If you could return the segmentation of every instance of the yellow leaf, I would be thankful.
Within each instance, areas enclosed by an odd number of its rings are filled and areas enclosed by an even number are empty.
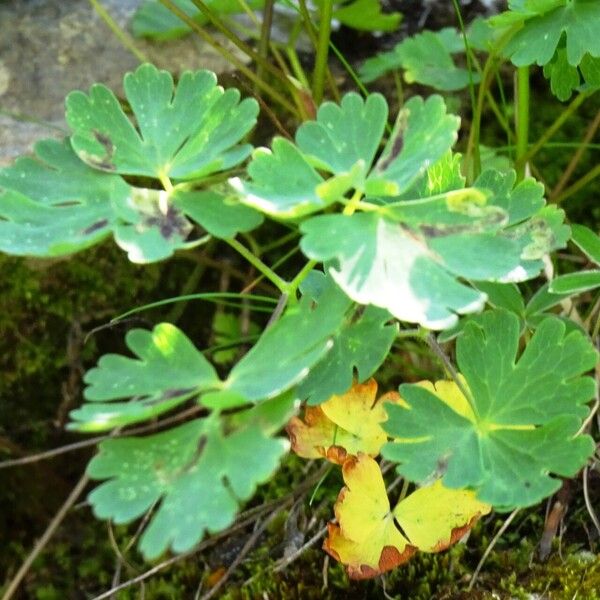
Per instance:
[[[377,462],[366,454],[359,453],[357,457],[350,457],[344,462],[343,473],[346,486],[341,491],[335,506],[336,524],[329,524],[329,535],[324,544],[324,549],[335,558],[344,564],[350,577],[356,579],[374,577],[407,561],[419,550],[427,552],[437,552],[445,549],[457,541],[470,529],[480,516],[490,511],[490,506],[478,501],[472,492],[464,490],[453,490],[446,488],[438,481],[431,485],[419,489],[400,502],[391,510],[382,475]]]
[[[342,395],[335,395],[318,407],[306,407],[303,421],[295,416],[286,427],[292,443],[292,449],[299,455],[306,458],[315,458],[324,457],[337,464],[342,464],[348,455],[356,455],[359,451],[374,456],[378,455],[382,446],[387,440],[387,436],[380,425],[387,419],[383,402],[403,403],[396,392],[390,392],[377,399],[377,382],[371,379],[363,384],[355,383],[349,391]]]

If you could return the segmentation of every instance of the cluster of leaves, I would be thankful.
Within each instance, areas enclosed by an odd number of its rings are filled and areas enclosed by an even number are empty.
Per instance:
[[[191,27],[158,0],[144,0],[137,10],[132,20],[132,29],[135,36],[161,40],[173,39],[189,34]],[[379,0],[353,0],[349,2],[338,0],[333,12],[333,18],[343,25],[359,30],[372,31],[394,31],[401,21],[401,14],[396,12],[383,13]],[[244,13],[244,6],[237,0],[204,0],[205,7],[219,17]],[[174,6],[198,24],[203,26],[208,20],[206,14],[200,10],[194,0],[173,0]],[[299,14],[298,7],[290,0],[278,0],[278,9],[295,16]],[[265,5],[265,0],[250,0],[245,3],[249,9],[260,9]],[[323,0],[314,0],[311,7],[318,20]]]
[[[456,380],[401,385],[399,394],[391,392],[376,400],[377,384],[372,380],[363,385],[357,383],[344,396],[334,396],[318,407],[306,407],[303,421],[294,417],[288,426],[293,451],[306,458],[325,458],[342,466],[346,485],[335,504],[336,523],[330,524],[325,550],[346,565],[350,577],[361,578],[375,576],[408,560],[417,551],[440,551],[460,538],[492,505],[499,511],[535,504],[561,487],[560,477],[572,477],[594,450],[593,438],[578,433],[589,410],[585,403],[595,395],[594,379],[581,376],[596,365],[597,353],[581,331],[566,332],[565,324],[550,316],[542,322],[517,361],[520,327],[518,317],[504,310],[494,310],[470,320],[457,341],[457,359],[460,372]],[[380,453],[398,465],[397,470],[408,482],[416,482],[421,486],[391,510],[381,471],[373,458]]]
[[[235,89],[221,89],[210,71],[184,72],[176,86],[168,73],[145,64],[125,77],[123,102],[102,84],[67,97],[68,140],[39,142],[35,158],[23,158],[0,172],[0,250],[17,255],[52,257],[73,254],[112,236],[133,262],[150,263],[218,237],[239,248],[234,236],[254,230],[266,217],[297,231],[307,264],[291,283],[269,272],[282,295],[274,318],[253,347],[236,362],[237,352],[213,356],[219,371],[181,330],[168,322],[128,332],[125,341],[133,357],[108,353],[85,376],[85,404],[71,413],[71,429],[84,432],[108,431],[158,419],[191,403],[193,419],[142,438],[119,433],[104,441],[87,472],[102,483],[88,497],[97,516],[125,524],[155,509],[139,545],[146,558],[191,549],[206,532],[215,532],[231,524],[239,507],[273,472],[290,444],[277,434],[287,422],[294,451],[307,458],[325,458],[341,466],[346,486],[340,493],[324,548],[356,578],[372,577],[408,560],[416,551],[438,552],[458,540],[483,513],[534,504],[558,489],[560,477],[573,477],[593,452],[593,441],[581,431],[594,390],[594,380],[583,375],[597,363],[597,354],[582,330],[545,312],[568,296],[600,286],[598,270],[561,276],[539,290],[526,306],[516,284],[540,275],[549,252],[565,246],[571,234],[560,208],[545,203],[543,186],[530,177],[518,180],[514,171],[487,168],[470,182],[461,173],[461,156],[453,152],[460,124],[439,95],[409,98],[390,125],[388,104],[382,95],[347,93],[337,102],[322,103],[314,119],[301,124],[293,139],[275,137],[268,148],[254,148],[244,140],[257,120],[258,104]],[[544,64],[560,97],[578,86],[571,69],[567,86],[558,62],[564,60],[592,86],[600,53],[596,41],[581,46],[582,18],[600,19],[588,0],[515,0],[494,25],[513,32],[504,50],[517,65]],[[442,332],[440,340],[456,339],[458,374],[452,381],[406,385],[377,399],[377,385],[371,378],[383,364],[399,334],[399,321]],[[465,49],[463,36],[451,29],[419,34],[363,66],[363,79],[370,80],[392,68],[403,68],[406,80],[449,90],[461,89],[478,76],[455,65],[452,56]],[[382,15],[379,2],[357,0],[337,6],[336,18],[355,27],[367,12],[378,30],[397,25],[398,15]],[[137,34],[170,37],[183,29],[176,17],[162,18],[157,2],[146,2],[136,16]],[[380,454],[397,464],[398,473],[416,489],[392,507],[376,457]],[[589,229],[574,227],[574,241],[596,265],[600,265],[600,239]],[[226,344],[235,334],[235,324],[221,313],[215,320],[215,339]],[[486,49],[493,34],[486,24],[467,35],[471,48]],[[240,9],[238,2],[205,3],[223,14]],[[551,32],[535,45],[521,42],[542,26]],[[195,20],[203,18],[192,1],[175,3]],[[306,403],[303,420],[294,416],[302,402]],[[147,18],[159,15],[161,31]],[[523,333],[531,337],[519,353]],[[487,303],[495,308],[478,315]]]
[[[242,162],[252,152],[249,145],[239,143],[255,123],[259,107],[253,99],[240,100],[239,92],[234,89],[225,91],[217,85],[215,74],[205,71],[184,73],[175,89],[171,75],[150,65],[144,65],[124,78],[125,95],[135,118],[134,125],[113,93],[103,85],[94,85],[88,94],[73,92],[67,98],[67,120],[73,132],[71,138],[62,142],[49,139],[36,145],[36,160],[21,157],[13,166],[0,171],[0,249],[13,255],[62,256],[90,247],[111,235],[133,262],[146,263],[167,258],[176,250],[200,243],[202,239],[188,240],[195,224],[212,236],[229,237],[257,226],[263,220],[258,213],[233,201],[230,193],[220,185],[203,186],[203,180]],[[194,181],[195,190],[188,187],[160,189],[130,185],[124,175],[162,180],[170,178],[178,182]]]
[[[346,487],[342,489],[334,506],[336,522],[328,525],[328,537],[322,546],[332,556],[344,564],[350,577],[358,579],[374,577],[407,561],[418,551],[435,552],[443,550],[463,536],[480,516],[489,512],[490,506],[476,500],[474,492],[448,489],[438,481],[422,487],[401,499],[392,510],[380,468],[375,459],[388,437],[382,427],[387,418],[385,403],[404,405],[403,401],[397,393],[391,392],[377,399],[377,383],[372,379],[363,384],[355,384],[344,395],[334,396],[318,407],[307,407],[303,420],[296,417],[291,420],[287,429],[292,441],[292,450],[306,458],[325,458],[341,466]]]

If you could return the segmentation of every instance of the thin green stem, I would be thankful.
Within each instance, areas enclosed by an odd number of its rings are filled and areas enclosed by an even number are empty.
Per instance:
[[[304,280],[308,275],[314,268],[319,262],[315,260],[309,260],[305,265],[288,285],[288,291],[289,299],[290,303],[294,303],[298,300],[296,294],[299,287]]]
[[[343,214],[347,216],[351,216],[357,209],[361,204],[362,193],[360,190],[356,190],[352,197],[346,205],[343,210]]]
[[[547,142],[577,110],[584,101],[589,95],[585,93],[581,93],[576,97],[547,129],[537,142],[530,147],[524,155],[517,159],[516,163],[517,167],[526,164]]]
[[[297,111],[291,103],[281,94],[265,81],[261,79],[237,57],[229,50],[217,41],[213,36],[208,33],[195,21],[170,0],[160,0],[160,2],[184,22],[198,35],[208,44],[220,53],[222,57],[233,65],[245,76],[254,83],[290,113],[295,115]]]
[[[518,28],[514,27],[507,31],[499,41],[494,49],[490,52],[482,70],[481,79],[478,90],[477,102],[475,107],[464,160],[467,183],[470,184],[477,177],[481,170],[481,162],[479,148],[482,115],[485,101],[494,70],[496,66],[496,62],[504,47]]]
[[[125,30],[121,28],[101,3],[97,0],[88,0],[98,15],[110,29],[119,40],[123,46],[133,54],[141,63],[150,62],[148,58],[136,45],[133,39]]]
[[[467,70],[469,74],[469,94],[471,97],[471,111],[473,115],[473,121],[475,121],[475,112],[477,105],[475,93],[475,83],[473,79],[473,54],[467,37],[467,33],[458,2],[458,0],[452,0],[452,1],[462,36],[465,47],[465,51],[467,59]],[[476,175],[478,174],[481,169],[481,158],[479,152],[479,140],[477,140],[477,144],[473,148],[473,162]]]
[[[228,238],[224,240],[259,271],[263,275],[277,287],[282,294],[287,293],[289,284],[279,276],[261,260],[234,238]]]
[[[333,16],[333,0],[323,0],[321,7],[320,18],[320,25],[318,35],[314,72],[313,73],[313,95],[316,105],[320,104],[323,100],[325,84],[326,74],[328,70],[328,61],[331,32],[331,23]]]
[[[530,97],[530,71],[529,66],[522,66],[517,68],[516,77],[516,106],[515,117],[516,121],[515,125],[516,135],[516,167],[518,181],[520,181],[525,177],[526,167],[526,160],[523,159],[528,154],[529,137]]]
[[[267,63],[267,60],[269,49],[274,10],[274,0],[266,0],[263,10],[263,22],[262,22],[258,53],[261,58]],[[263,63],[258,63],[257,76],[262,79],[264,78],[264,68]]]

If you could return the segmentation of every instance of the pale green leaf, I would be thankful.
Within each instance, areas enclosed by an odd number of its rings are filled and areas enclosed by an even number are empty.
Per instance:
[[[574,67],[578,66],[587,52],[594,57],[600,57],[600,36],[598,36],[598,23],[600,23],[600,4],[595,0],[538,0],[534,2],[511,2],[514,23],[522,22],[523,26],[509,42],[504,51],[516,66],[521,66],[535,64],[546,65],[553,57],[564,34],[565,38],[567,63]],[[507,24],[507,19],[496,21],[502,25]]]
[[[111,205],[118,201],[126,201],[130,194],[130,187],[119,177],[98,172],[79,161],[66,141],[45,140],[38,143],[35,148],[37,159],[19,158],[13,166],[0,170],[0,250],[11,254],[41,256],[59,256],[74,253],[97,243],[111,234],[117,220]]]
[[[347,194],[354,193],[382,197],[399,196],[407,191],[426,174],[428,168],[446,155],[455,142],[459,123],[458,118],[447,114],[443,98],[434,95],[425,101],[418,97],[411,98],[401,110],[392,133],[375,163],[376,154],[382,140],[388,113],[387,102],[378,94],[372,94],[365,100],[353,92],[344,96],[340,106],[328,101],[319,108],[316,121],[303,122],[296,135],[296,145],[281,138],[275,138],[271,150],[257,149],[248,168],[250,180],[232,179],[231,183],[240,195],[241,201],[277,218],[296,218],[322,210],[334,202],[347,203]]]
[[[334,337],[343,325],[351,303],[350,299],[335,286],[330,286],[315,307],[310,296],[304,296],[297,305],[289,307],[284,316],[266,330],[257,343],[234,367],[225,383],[225,389],[231,390],[252,401],[262,400],[274,397],[300,382],[308,375],[310,369],[332,349]]]
[[[590,229],[582,225],[575,224],[571,226],[572,234],[572,240],[589,259],[600,266],[600,237]]]
[[[569,231],[562,224],[564,215],[552,207],[543,207],[542,188],[528,179],[513,189],[514,173],[504,174],[487,172],[475,183],[485,187],[452,191],[433,197],[384,205],[375,210],[351,215],[326,215],[314,217],[302,223],[301,249],[309,258],[324,262],[335,281],[356,302],[385,308],[397,319],[419,323],[434,330],[454,326],[458,315],[481,310],[486,299],[484,294],[460,282],[457,278],[502,282],[520,281],[537,275],[543,266],[541,258],[553,248],[564,244]]]
[[[333,348],[311,370],[298,389],[298,395],[303,399],[307,399],[310,405],[321,404],[334,395],[342,394],[352,386],[355,372],[359,383],[366,381],[384,361],[398,332],[398,323],[389,323],[393,317],[385,310],[370,306],[365,309],[360,308],[349,313],[341,327],[333,339]],[[319,289],[318,293],[311,293],[310,297],[318,303],[321,296],[329,287],[336,284],[320,272],[314,271],[310,274],[312,281],[305,282],[309,290]]]
[[[565,294],[572,295],[581,293],[595,289],[600,287],[600,271],[582,271],[578,272],[562,275],[552,280],[550,283],[549,292],[557,294]]]
[[[124,78],[125,94],[135,119],[135,124],[126,114],[112,91],[100,84],[93,85],[88,96],[82,92],[72,92],[67,98],[67,120],[73,132],[72,145],[81,160],[100,170],[125,174],[180,179],[195,179],[228,169],[242,162],[250,153],[251,148],[248,144],[237,145],[255,124],[258,108],[256,101],[251,99],[240,100],[240,93],[235,89],[224,90],[217,85],[215,75],[208,71],[185,72],[175,87],[171,75],[149,64],[144,64]]]
[[[226,435],[217,418],[196,420],[168,431],[142,438],[109,439],[100,444],[100,452],[89,464],[88,473],[92,479],[108,479],[89,495],[89,501],[97,517],[112,520],[116,523],[127,523],[144,514],[158,502],[158,507],[141,537],[139,547],[146,559],[156,558],[169,548],[176,552],[184,552],[193,548],[207,532],[212,533],[220,531],[232,523],[240,504],[252,495],[257,485],[267,480],[276,468],[288,445],[286,440],[268,438],[260,427],[251,423]]]
[[[125,338],[126,344],[137,359],[115,354],[104,355],[99,361],[97,366],[86,373],[84,380],[87,385],[83,395],[88,402],[70,413],[73,422],[69,428],[84,431],[95,431],[106,430],[155,417],[196,396],[202,392],[219,386],[220,381],[214,369],[186,336],[176,327],[165,322],[156,326],[152,332],[140,329],[131,330]],[[128,402],[112,402],[126,398],[134,398]]]
[[[344,25],[360,31],[380,31],[391,32],[397,29],[402,19],[402,15],[397,12],[383,12],[380,0],[354,0],[347,3],[337,2],[340,6],[333,11],[333,18],[337,20]]]
[[[396,69],[403,69],[406,82],[426,85],[442,91],[452,91],[463,89],[468,86],[471,79],[475,82],[479,82],[479,75],[473,71],[470,79],[468,70],[456,65],[452,54],[458,52],[464,52],[464,43],[459,33],[451,27],[437,32],[427,31],[408,38],[399,43],[393,50],[381,53],[369,59],[361,66],[360,73],[361,78],[366,84]]]

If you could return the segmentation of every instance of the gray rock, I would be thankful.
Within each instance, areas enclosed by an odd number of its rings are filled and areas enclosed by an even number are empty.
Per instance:
[[[87,0],[8,0],[0,3],[0,165],[9,163],[18,155],[30,152],[35,141],[43,137],[63,135],[58,128],[64,128],[64,98],[72,89],[86,89],[95,82],[102,82],[121,94],[123,73],[136,68],[139,60],[125,48],[96,13]],[[211,48],[203,45],[197,36],[192,35],[182,40],[162,44],[136,40],[136,46],[156,65],[176,73],[189,69],[208,68],[218,73],[231,69],[230,65]],[[125,27],[140,0],[103,0],[103,4],[119,24]]]

